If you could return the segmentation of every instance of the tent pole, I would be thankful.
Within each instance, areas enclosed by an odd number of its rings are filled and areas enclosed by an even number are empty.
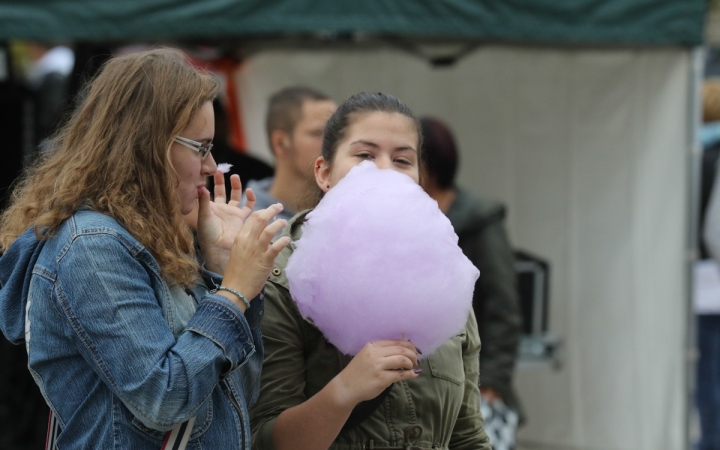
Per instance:
[[[694,264],[698,258],[698,254],[701,163],[702,159],[702,150],[699,138],[702,105],[701,96],[704,68],[704,51],[702,47],[694,47],[690,53],[688,84],[687,127],[687,142],[686,149],[688,161],[688,178],[687,233],[685,270],[686,274],[685,298],[686,329],[684,347],[685,377],[684,384],[686,389],[683,407],[685,411],[684,438],[686,450],[693,450],[693,429],[697,426],[694,422],[696,373],[696,365],[698,357],[696,342],[696,326],[695,313],[693,305],[694,271]]]

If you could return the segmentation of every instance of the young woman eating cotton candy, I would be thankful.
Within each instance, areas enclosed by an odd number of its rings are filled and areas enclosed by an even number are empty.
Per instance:
[[[266,311],[262,327],[266,353],[261,380],[260,398],[251,411],[253,449],[299,450],[312,449],[455,449],[490,450],[491,446],[483,429],[479,390],[477,386],[480,342],[475,318],[471,310],[464,314],[459,330],[425,359],[410,336],[397,335],[367,342],[351,357],[330,342],[340,342],[319,330],[323,327],[298,308],[299,299],[293,298],[285,269],[296,248],[302,247],[303,226],[314,225],[312,214],[306,211],[295,217],[282,234],[293,240],[276,259],[272,274],[265,287]],[[391,95],[362,93],[352,97],[341,105],[326,125],[322,156],[316,162],[315,172],[318,186],[329,198],[333,189],[346,189],[342,179],[360,176],[367,167],[363,162],[371,161],[380,169],[390,169],[409,178],[400,178],[417,189],[421,171],[421,132],[418,122],[406,105]],[[349,276],[348,286],[367,273],[338,273],[338,277]],[[362,306],[373,308],[371,301],[348,313],[362,320]],[[327,259],[324,270],[343,264],[335,259]],[[372,255],[347,254],[346,259],[361,259]],[[396,223],[390,227],[413,227],[414,223]],[[418,327],[434,328],[430,321]],[[388,243],[387,252],[393,252],[392,243]],[[322,261],[317,270],[324,271]]]

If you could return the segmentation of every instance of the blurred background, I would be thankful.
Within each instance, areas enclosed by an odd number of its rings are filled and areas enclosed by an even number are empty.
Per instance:
[[[697,313],[717,316],[720,309],[698,310],[694,303],[701,222],[701,181],[712,187],[715,167],[703,181],[702,88],[706,77],[720,77],[720,2],[701,0],[552,0],[436,0],[351,2],[332,0],[130,0],[111,2],[25,0],[0,2],[0,208],[18,174],[47,148],[47,140],[72,107],[83,86],[108,57],[160,45],[186,50],[196,64],[216,72],[225,83],[220,105],[227,127],[216,136],[216,161],[233,163],[245,182],[271,175],[273,162],[264,127],[269,95],[286,86],[305,85],[321,90],[339,102],[360,91],[385,91],[400,97],[419,116],[430,115],[441,119],[453,129],[460,153],[458,183],[503,202],[507,209],[506,225],[514,249],[524,327],[514,382],[528,418],[518,435],[518,449],[589,450],[692,450],[701,433],[696,405]],[[24,349],[3,341],[0,350],[0,449],[43,449],[48,412],[23,362]],[[720,286],[703,291],[720,302]]]

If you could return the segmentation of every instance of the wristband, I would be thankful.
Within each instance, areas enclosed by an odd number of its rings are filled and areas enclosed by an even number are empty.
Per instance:
[[[217,287],[214,291],[215,292],[222,290],[227,291],[233,294],[242,300],[248,310],[251,306],[250,303],[242,294],[235,290],[231,288],[222,285]]]

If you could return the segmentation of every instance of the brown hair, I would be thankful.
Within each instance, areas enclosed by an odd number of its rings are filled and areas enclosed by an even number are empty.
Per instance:
[[[283,131],[291,136],[297,124],[302,118],[302,110],[303,104],[307,101],[332,101],[330,97],[323,93],[313,88],[302,86],[294,86],[285,88],[275,93],[270,97],[266,119],[266,131],[269,143],[270,142],[273,131],[279,130]]]
[[[446,189],[453,187],[458,164],[459,155],[453,134],[448,125],[436,118],[432,117],[424,117],[419,120],[422,126],[423,138],[423,148],[424,164],[426,179],[431,179],[435,181],[439,188]]]
[[[414,125],[416,130],[418,142],[418,161],[419,177],[422,184],[424,173],[423,138],[422,128],[420,122],[407,105],[393,95],[384,93],[372,93],[362,92],[353,95],[342,103],[332,115],[325,125],[321,155],[328,167],[332,167],[339,144],[346,136],[350,127],[358,120],[373,112],[397,113],[406,116]],[[325,193],[317,186],[312,194],[314,206],[321,201]]]
[[[213,76],[193,67],[181,51],[169,49],[157,49],[114,58],[108,61],[88,87],[85,97],[52,141],[53,152],[29,170],[14,190],[10,207],[0,216],[0,248],[5,251],[28,227],[33,227],[39,240],[52,237],[63,222],[84,206],[112,217],[150,251],[160,265],[164,277],[184,286],[192,285],[198,278],[199,267],[195,258],[192,233],[182,219],[177,191],[178,177],[170,159],[170,150],[173,140],[188,124],[203,104],[214,99],[219,90],[219,83]]]
[[[420,173],[423,174],[423,159],[422,155],[423,139],[422,127],[419,121],[406,104],[393,95],[384,93],[372,93],[362,92],[352,96],[341,104],[327,122],[324,131],[322,155],[326,163],[331,165],[334,159],[338,145],[345,137],[350,126],[359,118],[366,114],[376,112],[397,113],[403,115],[413,122],[417,133],[418,143],[418,160]]]

